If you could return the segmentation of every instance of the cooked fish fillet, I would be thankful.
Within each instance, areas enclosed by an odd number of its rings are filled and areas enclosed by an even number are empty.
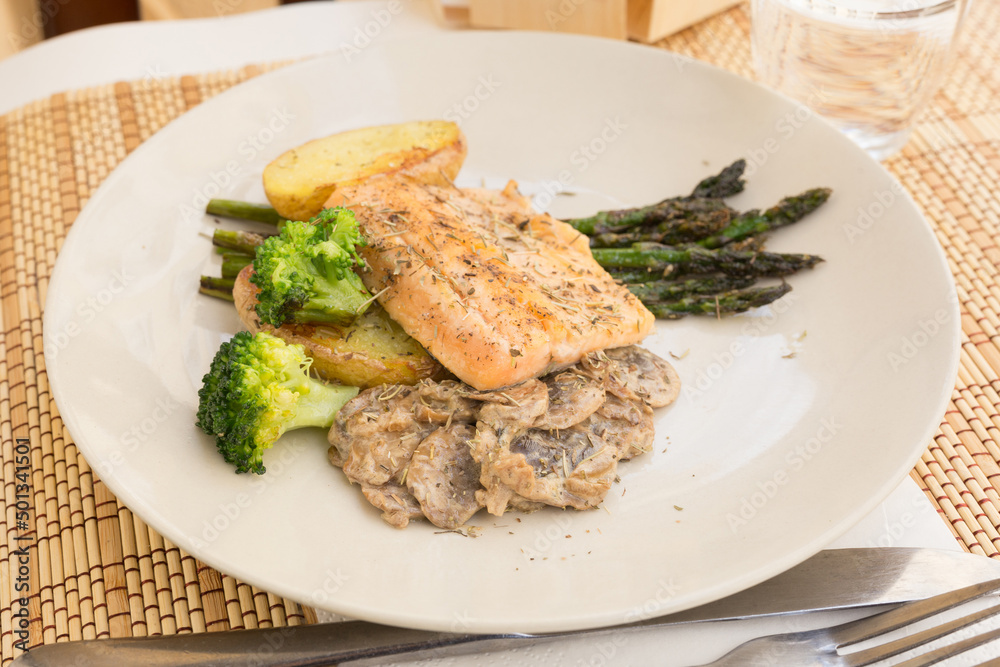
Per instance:
[[[361,251],[371,270],[362,272],[362,279],[393,319],[460,380],[479,390],[500,389],[572,364],[589,352],[632,344],[642,340],[654,326],[654,315],[592,259],[587,238],[565,223],[534,211],[512,182],[502,191],[435,186],[414,182],[403,177],[383,175],[337,191],[326,206],[347,205],[354,210],[369,245]]]

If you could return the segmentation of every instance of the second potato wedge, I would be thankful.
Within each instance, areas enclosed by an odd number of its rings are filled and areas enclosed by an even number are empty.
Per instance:
[[[435,120],[368,127],[344,132],[314,140],[286,152],[267,165],[263,173],[263,185],[267,198],[280,215],[289,220],[308,220],[322,209],[324,203],[339,186],[358,182],[376,173],[404,171],[425,182],[442,185],[456,177],[465,159],[466,146],[463,134],[457,125],[451,122]]]

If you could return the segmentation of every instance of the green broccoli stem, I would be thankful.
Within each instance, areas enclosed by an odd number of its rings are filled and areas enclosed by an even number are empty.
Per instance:
[[[296,404],[295,415],[285,423],[285,431],[304,427],[316,427],[328,429],[333,425],[338,411],[359,392],[359,387],[327,384],[317,379],[303,375],[302,377],[284,383],[285,387],[297,392],[300,396]]]
[[[798,195],[784,198],[778,204],[762,213],[756,210],[749,211],[740,215],[729,225],[715,235],[699,240],[698,244],[707,248],[717,248],[724,245],[795,223],[825,203],[831,194],[831,190],[827,188],[815,188]]]
[[[233,292],[234,280],[230,278],[221,278],[203,275],[200,279],[199,293],[230,301],[234,301]]]
[[[785,283],[777,286],[757,287],[740,290],[736,290],[714,295],[696,295],[669,302],[646,303],[646,307],[659,319],[676,319],[689,314],[719,315],[739,313],[769,304],[788,293],[792,288]]]
[[[275,209],[269,206],[227,199],[211,199],[206,207],[206,214],[230,218],[256,221],[277,226],[285,220]]]
[[[739,276],[785,276],[805,268],[811,268],[823,259],[814,255],[729,250],[725,248],[713,250],[698,246],[674,247],[651,243],[640,243],[628,248],[596,248],[591,250],[594,259],[604,268],[646,269],[651,272],[665,272],[667,277],[679,273],[720,273]]]
[[[234,230],[216,229],[213,233],[213,244],[217,247],[251,256],[255,254],[256,248],[264,242],[268,238],[275,234],[263,234],[242,230]]]
[[[235,279],[239,274],[247,265],[252,264],[253,257],[251,256],[239,253],[224,253],[222,256],[221,277]]]
[[[677,281],[664,280],[626,285],[628,289],[645,304],[647,303],[676,301],[696,295],[716,294],[749,287],[755,282],[755,278],[746,276],[737,277],[729,276],[710,276]]]
[[[317,280],[313,287],[316,293],[298,307],[290,310],[286,313],[287,321],[299,324],[328,324],[343,326],[351,324],[371,302],[371,296],[356,273],[349,272],[347,276],[325,287]]]

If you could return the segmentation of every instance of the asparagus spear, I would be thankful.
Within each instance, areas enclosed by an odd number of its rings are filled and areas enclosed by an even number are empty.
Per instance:
[[[823,259],[814,255],[763,252],[735,251],[724,248],[717,250],[706,249],[699,246],[673,247],[652,243],[640,243],[628,248],[592,248],[594,259],[604,267],[643,268],[648,270],[668,272],[668,276],[678,272],[689,273],[720,273],[733,276],[784,276],[805,268],[810,268]]]
[[[235,200],[217,199],[211,199],[206,207],[206,214],[238,219],[252,220],[278,226],[284,219],[271,206],[255,204]]]
[[[677,207],[693,200],[716,200],[741,192],[744,184],[741,177],[745,167],[745,160],[740,159],[716,175],[705,179],[698,184],[690,195],[669,198],[649,206],[617,210],[602,211],[592,216],[565,220],[569,224],[581,232],[590,236],[607,233],[617,233],[639,225],[658,224],[670,218],[672,213]],[[724,206],[720,201],[716,204]]]
[[[815,188],[796,196],[784,198],[775,206],[763,212],[752,210],[738,216],[726,227],[713,236],[701,239],[698,243],[707,248],[717,248],[732,242],[740,240],[794,223],[826,202],[832,191],[827,188]]]
[[[745,183],[742,178],[747,163],[744,159],[740,159],[722,170],[719,174],[706,178],[698,184],[691,194],[691,198],[725,198],[742,192]]]
[[[238,253],[225,253],[222,258],[221,274],[222,278],[231,279],[235,279],[242,269],[253,262],[253,257],[249,255]]]
[[[785,283],[777,286],[759,287],[730,291],[715,295],[697,295],[669,302],[657,302],[644,304],[656,317],[662,319],[676,319],[689,314],[702,314],[717,315],[738,313],[768,304],[788,293],[792,288]]]
[[[270,234],[260,234],[253,232],[242,230],[235,231],[222,229],[216,229],[213,234],[213,244],[218,247],[234,251],[243,254],[251,256],[255,254],[256,247],[262,244]]]
[[[720,233],[729,225],[737,214],[720,199],[677,199],[665,201],[640,210],[645,217],[642,224],[622,232],[612,232],[596,233],[591,237],[591,247],[626,247],[637,242],[657,242],[667,244],[677,244],[691,242]],[[613,212],[606,212],[610,215],[617,212]]]
[[[589,236],[620,232],[630,228],[644,224],[647,220],[652,219],[659,221],[666,218],[669,211],[669,201],[665,201],[650,206],[617,210],[601,211],[590,217],[564,220],[578,231]]]
[[[670,281],[678,274],[682,272],[676,270],[676,266],[669,264],[659,266],[659,268],[644,268],[630,269],[612,266],[604,267],[613,278],[619,282],[628,285],[656,282]],[[751,237],[727,246],[727,251],[761,252],[763,245],[759,237]]]
[[[234,285],[234,279],[221,278],[202,275],[200,281],[199,293],[230,301],[234,300],[232,292]]]
[[[630,284],[626,287],[644,303],[663,302],[669,302],[687,298],[695,295],[716,294],[749,287],[755,282],[755,278],[748,276],[710,276],[679,281],[664,280],[635,284]]]
[[[666,273],[670,273],[662,270],[657,271],[652,269],[627,269],[612,267],[605,267],[608,272],[613,278],[619,282],[627,285],[638,284],[667,280]]]

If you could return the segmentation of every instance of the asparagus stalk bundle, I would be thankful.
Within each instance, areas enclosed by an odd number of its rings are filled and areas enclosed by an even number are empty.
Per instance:
[[[658,301],[646,304],[649,309],[658,319],[677,319],[689,314],[721,315],[742,312],[771,303],[789,292],[791,288],[786,282],[776,286],[755,287],[706,295],[693,295],[672,301]]]
[[[230,278],[235,279],[242,269],[253,262],[253,255],[237,253],[223,253],[222,257],[221,278]]]
[[[216,229],[213,234],[213,245],[221,249],[250,256],[254,255],[257,246],[261,245],[270,235],[243,230],[234,230]]]
[[[277,226],[284,220],[271,206],[249,203],[235,200],[211,199],[206,207],[206,214],[245,220],[252,220]]]
[[[705,178],[687,195],[669,198],[645,207],[603,211],[584,218],[565,220],[577,230],[589,236],[593,258],[641,300],[657,318],[675,319],[689,314],[727,315],[766,305],[788,293],[792,287],[783,278],[824,261],[814,254],[774,253],[763,249],[767,233],[797,222],[826,202],[832,191],[820,187],[784,199],[766,210],[735,211],[723,199],[738,194],[744,187],[745,161],[738,160],[715,175]],[[274,233],[283,220],[273,208],[231,200],[211,199],[207,214],[274,225],[275,231],[257,232],[216,229],[212,241],[223,255],[222,277],[202,276],[200,292],[231,300],[234,278],[253,258],[255,249]],[[781,284],[756,286],[758,278],[781,278]]]
[[[639,226],[669,225],[669,221],[697,220],[700,214],[710,216],[721,210],[732,211],[722,202],[723,198],[737,194],[743,190],[744,184],[742,177],[745,166],[745,160],[738,160],[718,174],[705,179],[698,184],[690,195],[669,198],[653,205],[637,208],[599,212],[589,217],[564,220],[581,232],[592,237],[600,235],[618,233]],[[665,234],[670,233],[668,229],[664,229]]]
[[[742,174],[746,163],[740,159],[716,175],[703,180],[689,195],[667,199],[649,206],[599,212],[590,217],[565,220],[579,231],[590,236],[592,247],[627,247],[638,242],[656,242],[672,245],[693,242],[707,248],[717,248],[771,231],[798,221],[825,203],[831,192],[828,188],[811,189],[798,195],[787,197],[766,211],[752,210],[740,214],[725,204],[723,198],[739,193],[743,188]]]
[[[697,246],[675,247],[652,243],[638,243],[628,248],[593,248],[592,253],[597,262],[606,268],[645,269],[669,277],[690,273],[703,274],[718,273],[731,276],[782,277],[816,265],[823,258],[807,254],[775,253],[763,251],[744,251],[725,248],[714,250]]]
[[[682,300],[691,296],[715,295],[743,288],[749,287],[754,284],[755,278],[747,276],[738,277],[722,276],[710,276],[679,280],[659,280],[628,285],[628,289],[644,303],[667,302]]]
[[[720,199],[682,199],[674,201],[668,200],[644,209],[633,209],[630,215],[627,210],[602,212],[609,216],[623,213],[622,220],[631,215],[639,218],[641,222],[628,228],[610,222],[595,224],[595,232],[590,234],[592,247],[626,247],[637,242],[657,242],[667,244],[689,243],[721,233],[730,225],[736,213]],[[625,229],[617,232],[605,231],[610,229]],[[578,225],[573,225],[578,231],[582,231]],[[594,220],[589,218],[588,226]]]
[[[699,240],[698,244],[707,248],[716,248],[762,234],[796,222],[825,203],[831,194],[831,190],[827,188],[815,188],[807,191],[797,196],[787,197],[783,199],[775,206],[763,212],[752,210],[738,216],[725,228],[715,235]]]
[[[200,279],[199,293],[230,301],[234,301],[233,292],[235,280],[234,278],[217,277],[202,275]]]

